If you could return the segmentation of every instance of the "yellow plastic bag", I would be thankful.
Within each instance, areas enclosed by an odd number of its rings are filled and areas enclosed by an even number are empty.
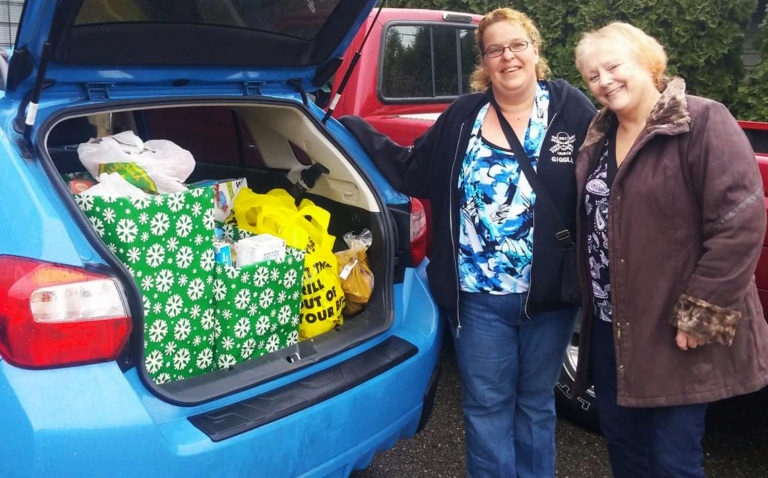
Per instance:
[[[303,223],[307,222],[299,215],[292,196],[283,189],[274,189],[265,194],[254,193],[250,188],[243,188],[236,197],[233,206],[233,211],[239,228],[255,234],[267,233],[284,239],[288,246],[298,249],[306,249],[308,241],[307,229]]]
[[[238,227],[256,234],[267,233],[284,239],[289,246],[306,250],[302,292],[301,320],[299,327],[299,339],[303,340],[329,331],[343,323],[342,311],[345,304],[344,295],[338,275],[338,265],[333,250],[335,238],[327,232],[331,214],[307,199],[302,200],[298,208],[293,197],[284,189],[274,189],[265,194],[258,194],[245,187],[237,195],[233,208]]]
[[[368,303],[373,290],[374,276],[367,263],[366,249],[372,244],[372,234],[368,229],[364,229],[359,236],[355,236],[351,232],[344,235],[344,240],[349,247],[347,250],[335,253],[340,269],[339,275],[342,281],[342,288],[345,295],[346,305],[342,312],[347,315],[353,315],[359,313]]]
[[[299,339],[303,340],[326,332],[343,323],[342,311],[345,304],[345,299],[338,273],[338,264],[333,251],[335,237],[327,233],[330,215],[327,211],[317,206],[309,200],[305,199],[299,204],[298,213],[304,221],[304,226],[308,236],[307,252],[305,258],[305,271],[303,277],[301,316],[299,327]]]

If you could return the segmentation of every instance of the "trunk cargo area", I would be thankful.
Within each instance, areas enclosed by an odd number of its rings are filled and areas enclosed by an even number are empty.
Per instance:
[[[124,287],[134,324],[134,331],[125,363],[136,366],[148,388],[169,401],[182,404],[202,403],[287,374],[353,347],[385,331],[393,321],[392,296],[396,241],[395,224],[371,183],[349,155],[333,139],[322,124],[310,116],[308,111],[295,103],[276,100],[269,102],[210,102],[121,105],[107,110],[69,111],[51,121],[45,143],[50,159],[60,175],[86,171],[78,156],[77,145],[92,139],[131,130],[143,140],[169,140],[190,152],[195,160],[195,169],[185,183],[190,184],[201,181],[245,178],[250,189],[260,195],[278,187],[287,190],[297,201],[307,198],[330,213],[329,234],[335,236],[334,253],[348,248],[343,239],[344,233],[360,234],[363,229],[371,230],[373,241],[367,252],[368,264],[374,276],[374,288],[368,306],[354,316],[344,316],[343,324],[327,332],[257,357],[185,379],[158,383],[150,377],[145,368],[145,349],[149,337],[144,310],[146,301],[136,287]],[[302,188],[295,184],[295,172],[289,177],[291,169],[320,164],[328,172],[319,176],[312,187]],[[126,268],[112,271],[125,284],[132,279],[127,264]],[[98,238],[95,231],[84,228],[84,234]],[[109,249],[102,243],[101,255],[110,255]]]

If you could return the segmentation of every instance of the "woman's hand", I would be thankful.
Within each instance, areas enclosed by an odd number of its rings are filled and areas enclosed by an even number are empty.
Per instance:
[[[677,345],[680,350],[686,351],[689,349],[694,349],[698,347],[699,343],[698,339],[694,336],[678,329],[675,339]]]

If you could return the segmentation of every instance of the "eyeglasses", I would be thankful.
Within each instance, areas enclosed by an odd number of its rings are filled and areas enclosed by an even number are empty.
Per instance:
[[[486,49],[483,54],[490,58],[494,58],[502,56],[505,50],[508,49],[512,52],[519,52],[525,50],[529,44],[533,44],[535,42],[523,40],[518,40],[520,41],[515,41],[506,46],[493,46]]]

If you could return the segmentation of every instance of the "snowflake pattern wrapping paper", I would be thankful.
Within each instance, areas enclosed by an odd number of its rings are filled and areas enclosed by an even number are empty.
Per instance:
[[[300,314],[302,275],[304,264],[304,252],[287,246],[284,260],[267,261],[236,268],[217,263],[213,291],[217,315],[221,329],[216,333],[217,367],[224,368],[275,351],[298,342],[298,329]]]
[[[135,199],[75,195],[76,202],[88,217],[96,231],[109,248],[126,266],[142,293],[145,320],[144,337],[144,357],[146,370],[155,382],[164,383],[199,375],[214,369],[216,364],[215,353],[217,322],[213,300],[214,258],[212,243],[214,223],[213,188],[195,188],[184,192],[151,196]]]

